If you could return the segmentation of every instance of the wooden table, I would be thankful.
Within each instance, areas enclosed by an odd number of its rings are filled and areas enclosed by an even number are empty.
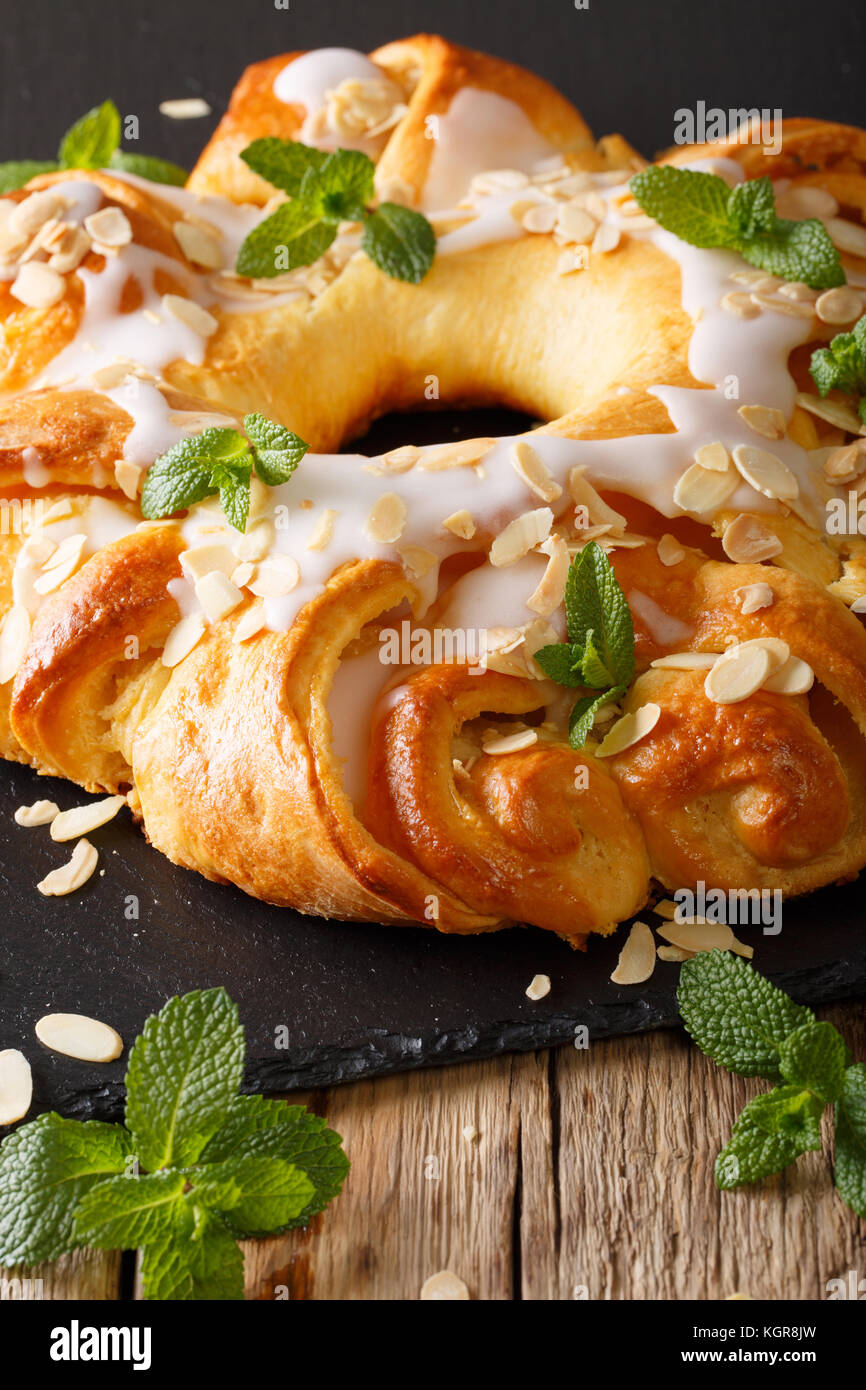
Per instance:
[[[827,1281],[855,1269],[866,1274],[866,1229],[833,1193],[831,1164],[825,1154],[811,1154],[762,1187],[720,1194],[712,1180],[712,1163],[736,1113],[765,1083],[742,1081],[707,1062],[681,1031],[662,1032],[593,1043],[586,1052],[566,1048],[364,1082],[300,1097],[342,1134],[353,1166],[343,1194],[306,1231],[246,1245],[246,1296],[261,1299],[415,1299],[428,1275],[449,1268],[465,1279],[473,1299],[723,1299],[735,1293],[770,1299],[824,1299]],[[81,1251],[27,1273],[43,1280],[43,1297],[118,1299],[126,1286],[119,1254]],[[856,1058],[866,1057],[866,1010],[861,1002],[822,1011],[843,1031]],[[478,1138],[467,1141],[462,1130],[474,1124]]]

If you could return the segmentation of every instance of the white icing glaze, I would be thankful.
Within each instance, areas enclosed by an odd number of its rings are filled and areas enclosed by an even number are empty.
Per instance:
[[[44,465],[40,451],[29,445],[22,450],[22,459],[24,482],[31,488],[40,489],[49,485],[52,481],[51,471]]]
[[[481,171],[505,168],[528,172],[541,160],[551,156],[556,150],[539,132],[518,104],[498,94],[474,88],[462,88],[454,96],[447,111],[437,117],[438,131],[423,191],[421,205],[426,212],[452,207],[465,193],[473,176]]]
[[[140,519],[118,503],[97,495],[74,499],[72,515],[49,521],[34,529],[33,535],[46,538],[57,546],[69,536],[81,534],[87,536],[82,551],[84,561],[101,549],[135,530]],[[35,590],[34,584],[42,572],[42,563],[33,561],[26,542],[17,555],[12,581],[13,601],[26,607],[33,616],[44,601],[44,597]]]
[[[384,72],[363,53],[346,48],[334,47],[310,51],[294,59],[279,72],[273,83],[273,93],[283,103],[300,105],[310,114],[324,105],[327,92],[339,86],[343,81],[354,78],[361,79],[384,77]]]

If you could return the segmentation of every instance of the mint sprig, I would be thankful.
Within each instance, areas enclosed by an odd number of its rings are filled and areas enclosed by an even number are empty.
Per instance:
[[[821,1119],[827,1105],[835,1103],[836,1187],[843,1199],[860,1217],[866,1217],[866,1065],[851,1063],[844,1039],[830,1023],[817,1021],[809,1009],[796,1003],[741,958],[716,950],[701,953],[682,965],[677,998],[685,1027],[702,1051],[728,1070],[747,1077],[760,1076],[778,1084],[770,1091],[758,1095],[744,1107],[715,1163],[716,1182],[721,1189],[731,1189],[781,1171],[802,1154],[821,1149]]]
[[[834,389],[858,399],[857,408],[860,419],[866,424],[866,315],[863,315],[851,331],[835,335],[827,347],[817,349],[811,356],[810,373],[822,397],[826,396]]]
[[[435,235],[429,222],[418,212],[387,201],[373,208],[375,163],[360,151],[339,149],[329,154],[297,142],[265,137],[252,142],[240,155],[252,170],[291,198],[256,226],[241,245],[236,262],[236,273],[252,278],[270,278],[317,261],[334,241],[340,222],[362,222],[362,249],[389,277],[416,284],[428,273],[435,255]]]
[[[56,161],[17,160],[0,163],[0,195],[20,188],[37,175],[60,170],[100,169],[111,168],[137,175],[153,182],[182,186],[188,177],[186,171],[170,161],[123,151],[119,147],[122,133],[120,112],[113,101],[108,100],[93,108],[72,125],[62,138]]]
[[[244,418],[245,435],[230,427],[209,427],[197,435],[186,438],[155,460],[146,474],[140,500],[142,516],[154,520],[173,515],[213,495],[219,495],[220,503],[230,524],[241,533],[245,531],[249,512],[251,479],[254,472],[266,485],[275,486],[288,481],[310,446],[291,431],[259,414],[251,413]]]
[[[235,1004],[218,987],[173,999],[146,1023],[129,1056],[125,1125],[67,1120],[51,1112],[17,1129],[0,1147],[0,1264],[35,1264],[86,1244],[104,1249],[143,1247],[144,1297],[151,1299],[239,1299],[243,1297],[243,1257],[236,1240],[274,1234],[305,1223],[339,1192],[349,1167],[338,1136],[302,1107],[237,1094],[244,1063],[244,1039]]]
[[[600,546],[592,540],[575,556],[569,568],[565,593],[568,642],[545,646],[535,654],[535,660],[548,676],[559,684],[592,689],[604,693],[585,696],[577,701],[571,715],[569,732],[570,744],[577,749],[584,745],[592,728],[596,712],[603,704],[624,694],[635,673],[634,629],[628,604],[607,556]]]
[[[818,219],[788,220],[777,217],[772,182],[766,177],[741,183],[732,190],[719,175],[671,166],[651,166],[630,178],[629,188],[641,208],[663,228],[691,245],[704,248],[722,248],[736,251],[750,264],[789,281],[802,281],[814,289],[828,289],[847,282],[840,257],[824,225]]]

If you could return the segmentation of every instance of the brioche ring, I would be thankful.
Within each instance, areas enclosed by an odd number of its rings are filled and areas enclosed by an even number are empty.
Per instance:
[[[866,301],[866,133],[815,120],[785,121],[779,154],[739,137],[669,152],[662,163],[704,163],[730,183],[770,176],[780,216],[823,218],[842,254],[848,285],[824,295],[755,270],[730,251],[696,249],[660,229],[631,198],[627,180],[646,163],[619,135],[596,141],[576,109],[532,73],[429,35],[361,54],[339,48],[277,57],[249,67],[183,191],[104,170],[45,174],[1,201],[0,502],[16,522],[0,535],[0,753],[93,790],[125,793],[152,843],[175,862],[276,904],[335,918],[430,925],[461,934],[529,921],[578,944],[640,911],[655,883],[804,892],[860,872],[866,861],[866,554],[857,528],[835,532],[826,517],[866,492],[864,433],[844,397],[818,398],[808,372],[811,351],[862,315]],[[361,250],[359,225],[347,224],[314,265],[251,281],[233,270],[240,242],[282,198],[239,157],[249,143],[266,136],[370,155],[378,198],[422,210],[438,234],[435,263],[418,285],[388,277]],[[251,411],[296,431],[312,448],[292,482],[269,488],[253,478],[247,530],[235,531],[212,498],[162,521],[142,522],[137,499],[146,467],[177,442],[208,427],[237,426]],[[568,744],[572,691],[546,678],[535,654],[567,638],[563,595],[569,563],[592,540],[606,551],[635,623],[635,675],[618,708],[608,703],[579,752]],[[441,405],[507,405],[547,422],[522,437],[393,450],[378,458],[332,453],[378,417],[431,400]]]

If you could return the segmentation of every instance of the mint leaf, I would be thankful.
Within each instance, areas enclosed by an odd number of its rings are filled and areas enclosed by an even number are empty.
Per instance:
[[[369,157],[361,152],[339,149],[327,157],[321,165],[308,169],[303,178],[298,197],[307,204],[314,204],[326,220],[334,223],[362,220],[367,214],[367,204],[374,198],[374,181],[375,165]]]
[[[756,1097],[744,1107],[740,1117],[747,1116],[749,1123],[767,1134],[784,1136],[802,1145],[803,1151],[821,1149],[820,1120],[825,1105],[808,1090],[798,1085],[783,1085]]]
[[[0,194],[5,194],[23,187],[29,180],[41,174],[55,171],[60,167],[56,161],[17,160],[0,163]]]
[[[569,643],[560,643],[546,646],[535,653],[533,658],[549,678],[562,685],[580,687],[585,684],[582,671],[583,655],[583,648],[578,645]]]
[[[368,217],[364,225],[361,243],[362,249],[377,266],[392,278],[414,284],[420,283],[431,267],[435,254],[436,238],[430,223],[419,213],[395,203],[386,202],[380,204],[377,210]]]
[[[68,169],[99,169],[108,167],[112,156],[121,142],[121,117],[114,101],[108,100],[93,108],[73,124],[62,139],[58,154],[60,165]]]
[[[866,1219],[866,1064],[858,1063],[848,1068],[844,1077],[842,1093],[835,1107],[835,1185],[846,1204],[862,1219]]]
[[[244,1059],[244,1038],[236,1007],[222,987],[193,992],[170,1000],[157,1015],[149,1017],[130,1054],[127,1076],[126,1124],[132,1135],[134,1148],[143,1167],[152,1172],[169,1164],[184,1165],[195,1163],[209,1139],[221,1126],[240,1082]]]
[[[763,232],[772,230],[776,222],[774,190],[771,181],[767,176],[753,180],[748,180],[736,186],[729,194],[727,205],[727,215],[732,226],[741,237],[749,239]]]
[[[727,183],[718,175],[666,166],[652,166],[632,176],[629,182],[630,191],[643,210],[663,228],[692,245],[705,248],[736,247],[737,233],[729,218],[728,205],[731,191]]]
[[[268,486],[276,486],[288,481],[306,452],[309,446],[293,432],[257,413],[250,413],[244,417],[244,431],[254,446],[254,464],[256,473]]]
[[[747,262],[787,281],[801,280],[814,289],[827,289],[846,284],[846,279],[838,251],[823,224],[816,219],[793,221],[777,219],[772,232],[758,233],[748,239],[744,238],[738,249]]]
[[[156,519],[173,515],[215,493],[217,489],[212,483],[206,455],[199,445],[200,436],[183,440],[157,459],[146,472],[140,500],[141,513],[147,519]]]
[[[220,504],[231,525],[241,533],[245,532],[250,506],[250,492],[252,469],[250,464],[232,468],[220,466],[215,467],[211,475],[212,481],[218,485]]]
[[[122,1171],[131,1148],[128,1134],[120,1126],[91,1121],[81,1122],[65,1119],[50,1111],[12,1132],[0,1147],[0,1262],[6,1265],[22,1262],[31,1264],[54,1259],[78,1243],[73,1233],[73,1214],[80,1199],[95,1184]]]
[[[217,1301],[240,1300],[244,1297],[243,1255],[234,1238],[217,1216],[197,1210],[195,1226],[190,1218],[188,1232],[161,1235],[145,1247],[142,1263],[142,1278],[145,1299],[152,1300],[190,1301],[213,1300]]]
[[[615,675],[605,664],[603,657],[596,647],[594,629],[589,629],[586,634],[585,641],[585,648],[582,665],[586,684],[597,689],[605,689],[611,686],[615,680]]]
[[[830,390],[836,389],[848,395],[861,397],[859,409],[862,418],[866,419],[863,397],[866,397],[866,314],[857,323],[852,331],[835,335],[827,347],[816,350],[811,356],[810,373],[822,397],[826,397]]]
[[[240,156],[251,170],[275,187],[294,197],[298,194],[304,175],[309,168],[319,169],[328,159],[327,153],[295,141],[287,141],[274,137],[264,137],[254,141],[241,152]]]
[[[272,278],[293,269],[314,263],[328,248],[336,236],[336,226],[324,221],[320,209],[306,206],[299,198],[280,206],[249,233],[240,247],[236,264],[236,273],[251,278]]]
[[[796,1004],[741,958],[719,950],[702,953],[682,965],[678,984],[678,1003],[685,1028],[706,1055],[732,1072],[745,1076],[762,1076],[774,1083],[784,1080],[780,1064],[781,1043],[802,1025],[814,1022],[814,1016],[808,1008]]]
[[[619,685],[596,696],[588,696],[577,701],[571,713],[569,725],[569,743],[572,748],[579,749],[584,746],[593,728],[596,714],[604,704],[621,697],[625,693],[627,686]]]
[[[313,1199],[315,1190],[313,1184],[303,1171],[279,1157],[269,1155],[247,1156],[231,1157],[223,1162],[191,1170],[188,1175],[193,1185],[193,1199],[220,1213],[236,1238],[247,1238],[270,1234],[287,1229]]]
[[[820,1148],[820,1134],[817,1143],[803,1142],[800,1138],[781,1132],[771,1133],[753,1122],[750,1113],[752,1102],[744,1108],[732,1129],[730,1139],[715,1161],[714,1172],[718,1187],[726,1191],[760,1179],[780,1171],[809,1149]]]
[[[791,1083],[806,1088],[826,1103],[836,1101],[841,1094],[848,1056],[846,1044],[836,1029],[829,1022],[809,1022],[789,1034],[782,1042],[779,1049],[781,1074]]]
[[[120,1176],[99,1183],[87,1192],[77,1206],[74,1216],[74,1233],[77,1242],[103,1249],[131,1249],[151,1243],[158,1236],[177,1229],[181,1217],[186,1179],[183,1173],[171,1169],[145,1176]]]
[[[327,1126],[326,1120],[311,1113],[301,1106],[290,1106],[258,1096],[239,1096],[232,1103],[225,1123],[202,1152],[201,1162],[211,1164],[237,1156],[275,1155],[301,1169],[314,1185],[314,1194],[297,1218],[288,1223],[289,1227],[306,1224],[311,1216],[323,1210],[340,1191],[349,1168],[349,1162],[342,1149],[340,1136]]]
[[[110,157],[107,167],[134,175],[157,183],[178,186],[184,186],[188,177],[187,171],[170,161],[155,157],[125,151],[117,149]]]
[[[588,633],[592,633],[594,661],[600,661],[618,684],[629,685],[634,675],[634,631],[629,607],[606,554],[596,542],[590,542],[575,557],[570,566],[566,584],[565,603],[570,642],[586,645]]]

